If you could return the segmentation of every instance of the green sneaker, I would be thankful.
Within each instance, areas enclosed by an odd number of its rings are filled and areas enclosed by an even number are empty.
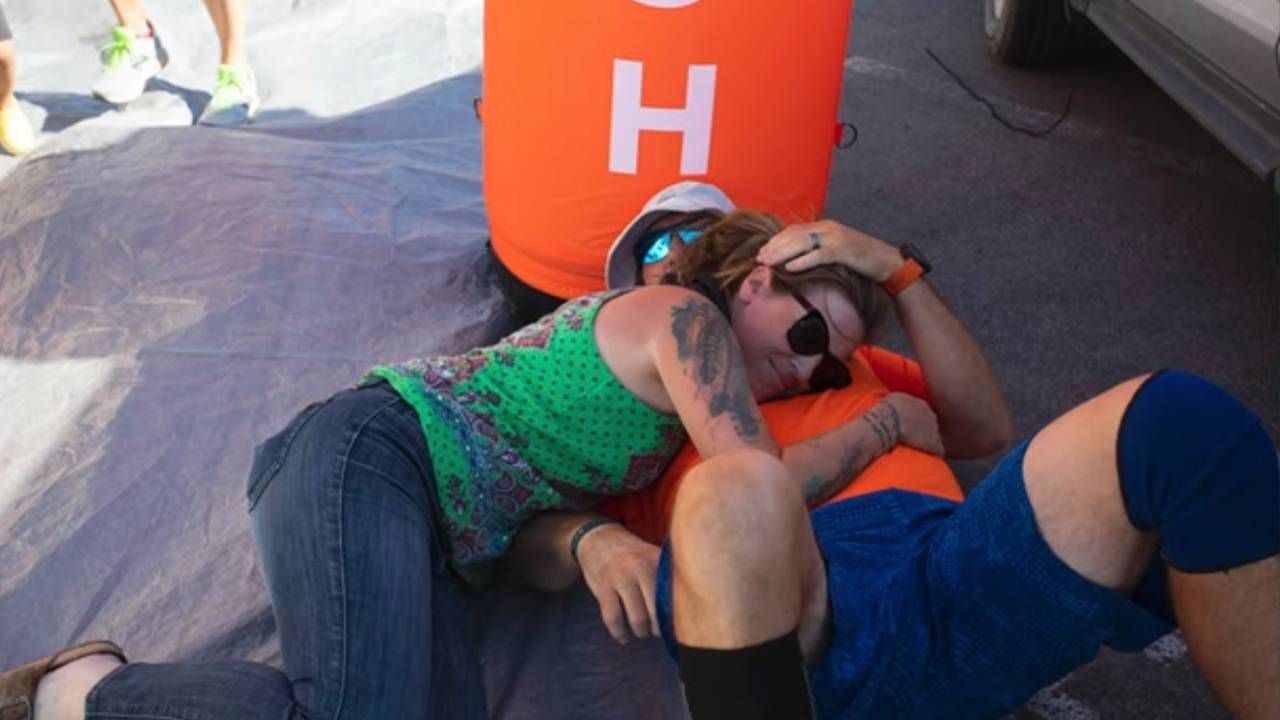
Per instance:
[[[207,126],[224,127],[241,125],[252,121],[259,111],[260,103],[255,76],[250,68],[226,65],[220,65],[211,99],[199,118],[198,124]]]
[[[92,94],[110,103],[121,104],[130,102],[142,94],[148,81],[162,70],[168,61],[168,53],[151,25],[152,37],[138,38],[125,27],[115,27],[112,31],[112,41],[101,48],[102,73],[92,87]]]

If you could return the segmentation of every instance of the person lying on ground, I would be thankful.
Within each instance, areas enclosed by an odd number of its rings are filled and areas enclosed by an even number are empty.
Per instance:
[[[489,347],[376,367],[356,387],[309,406],[256,450],[247,488],[251,525],[280,635],[284,670],[252,662],[123,664],[123,651],[108,642],[81,645],[0,675],[0,704],[13,719],[182,716],[401,718],[481,718],[486,712],[479,662],[468,629],[465,592],[484,583],[525,522],[540,511],[585,510],[606,496],[635,491],[653,482],[688,437],[708,459],[753,448],[779,453],[762,424],[756,402],[844,381],[840,373],[866,329],[878,321],[858,304],[872,294],[866,279],[836,267],[792,273],[759,269],[754,294],[737,310],[732,324],[708,298],[682,287],[658,286],[585,295]],[[766,291],[767,278],[778,273],[816,308],[807,333],[787,335],[796,297]],[[821,446],[782,449],[797,477],[825,476],[840,469],[826,464]],[[708,233],[743,234],[759,223],[759,215],[739,214],[725,218]],[[853,425],[830,442],[874,442],[874,431]],[[831,329],[830,343],[814,336],[818,326]]]
[[[1237,718],[1280,718],[1280,476],[1276,449],[1257,416],[1219,387],[1188,372],[1161,371],[1130,379],[1081,404],[1017,444],[965,502],[895,488],[843,499],[809,513],[809,478],[795,473],[771,448],[746,445],[687,468],[671,503],[670,531],[651,581],[644,562],[633,562],[631,601],[622,600],[631,633],[660,633],[679,666],[691,718],[997,718],[1096,655],[1101,645],[1136,652],[1176,627],[1182,629],[1193,659],[1229,712]],[[841,266],[879,283],[895,276],[907,262],[895,247],[830,222],[765,229],[741,245],[765,268],[742,275],[717,274],[715,287],[734,300],[721,308],[731,321],[759,291],[748,284],[759,279],[775,296],[794,299],[791,317],[777,319],[795,329],[814,303],[778,277],[823,266]],[[583,535],[583,515],[550,513],[527,524],[516,545],[542,562],[524,566],[545,587],[563,587],[581,574],[603,574],[598,554],[641,557],[644,543],[616,525],[594,525]],[[898,292],[893,305],[904,325],[941,301],[928,282],[917,279]],[[700,276],[697,257],[674,273],[684,283]],[[684,256],[714,256],[715,242]],[[576,538],[580,569],[569,551]]]

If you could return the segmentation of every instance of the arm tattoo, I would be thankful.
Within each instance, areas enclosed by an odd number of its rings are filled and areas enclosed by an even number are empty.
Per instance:
[[[802,490],[804,498],[809,505],[814,505],[822,501],[823,489],[829,482],[818,475],[811,475],[805,482]]]
[[[887,452],[897,441],[901,436],[901,421],[898,411],[891,405],[886,403],[871,409],[863,415],[862,419],[868,423],[879,439],[881,444],[881,452]]]
[[[863,449],[854,444],[845,448],[845,452],[838,473],[838,479],[846,482],[851,479],[856,473],[860,473],[867,463]]]
[[[855,443],[845,447],[843,456],[838,469],[833,477],[829,478],[813,475],[804,483],[803,492],[806,502],[810,506],[815,506],[831,498],[848,485],[868,464],[867,453]]]
[[[729,414],[740,437],[751,442],[759,437],[761,430],[760,420],[747,378],[742,358],[733,343],[731,328],[717,309],[708,303],[691,299],[672,309],[672,331],[677,343],[677,358],[686,365],[687,371],[694,381],[696,395],[708,398],[708,407],[712,417]]]

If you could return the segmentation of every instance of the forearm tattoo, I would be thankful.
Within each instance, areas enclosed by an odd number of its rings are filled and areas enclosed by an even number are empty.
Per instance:
[[[831,478],[826,478],[816,475],[810,476],[803,486],[803,494],[808,505],[815,506],[831,498],[850,483],[866,466],[869,462],[868,454],[865,449],[855,443],[845,447],[839,467]]]
[[[895,407],[886,403],[882,403],[865,413],[862,418],[873,429],[881,444],[881,452],[887,452],[897,441],[901,435],[901,422],[899,414]]]
[[[740,438],[753,442],[761,434],[761,421],[752,396],[743,361],[733,342],[731,328],[717,309],[704,302],[690,300],[672,310],[672,331],[677,343],[677,357],[686,367],[686,371],[695,382],[697,396],[708,398],[709,412],[713,418],[728,413]]]

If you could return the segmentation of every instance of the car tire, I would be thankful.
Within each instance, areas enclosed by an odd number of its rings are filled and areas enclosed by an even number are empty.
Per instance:
[[[1019,66],[1051,63],[1062,59],[1067,53],[1071,31],[1071,25],[1064,0],[983,0],[985,20],[984,29],[990,51],[998,59],[1007,64]]]

